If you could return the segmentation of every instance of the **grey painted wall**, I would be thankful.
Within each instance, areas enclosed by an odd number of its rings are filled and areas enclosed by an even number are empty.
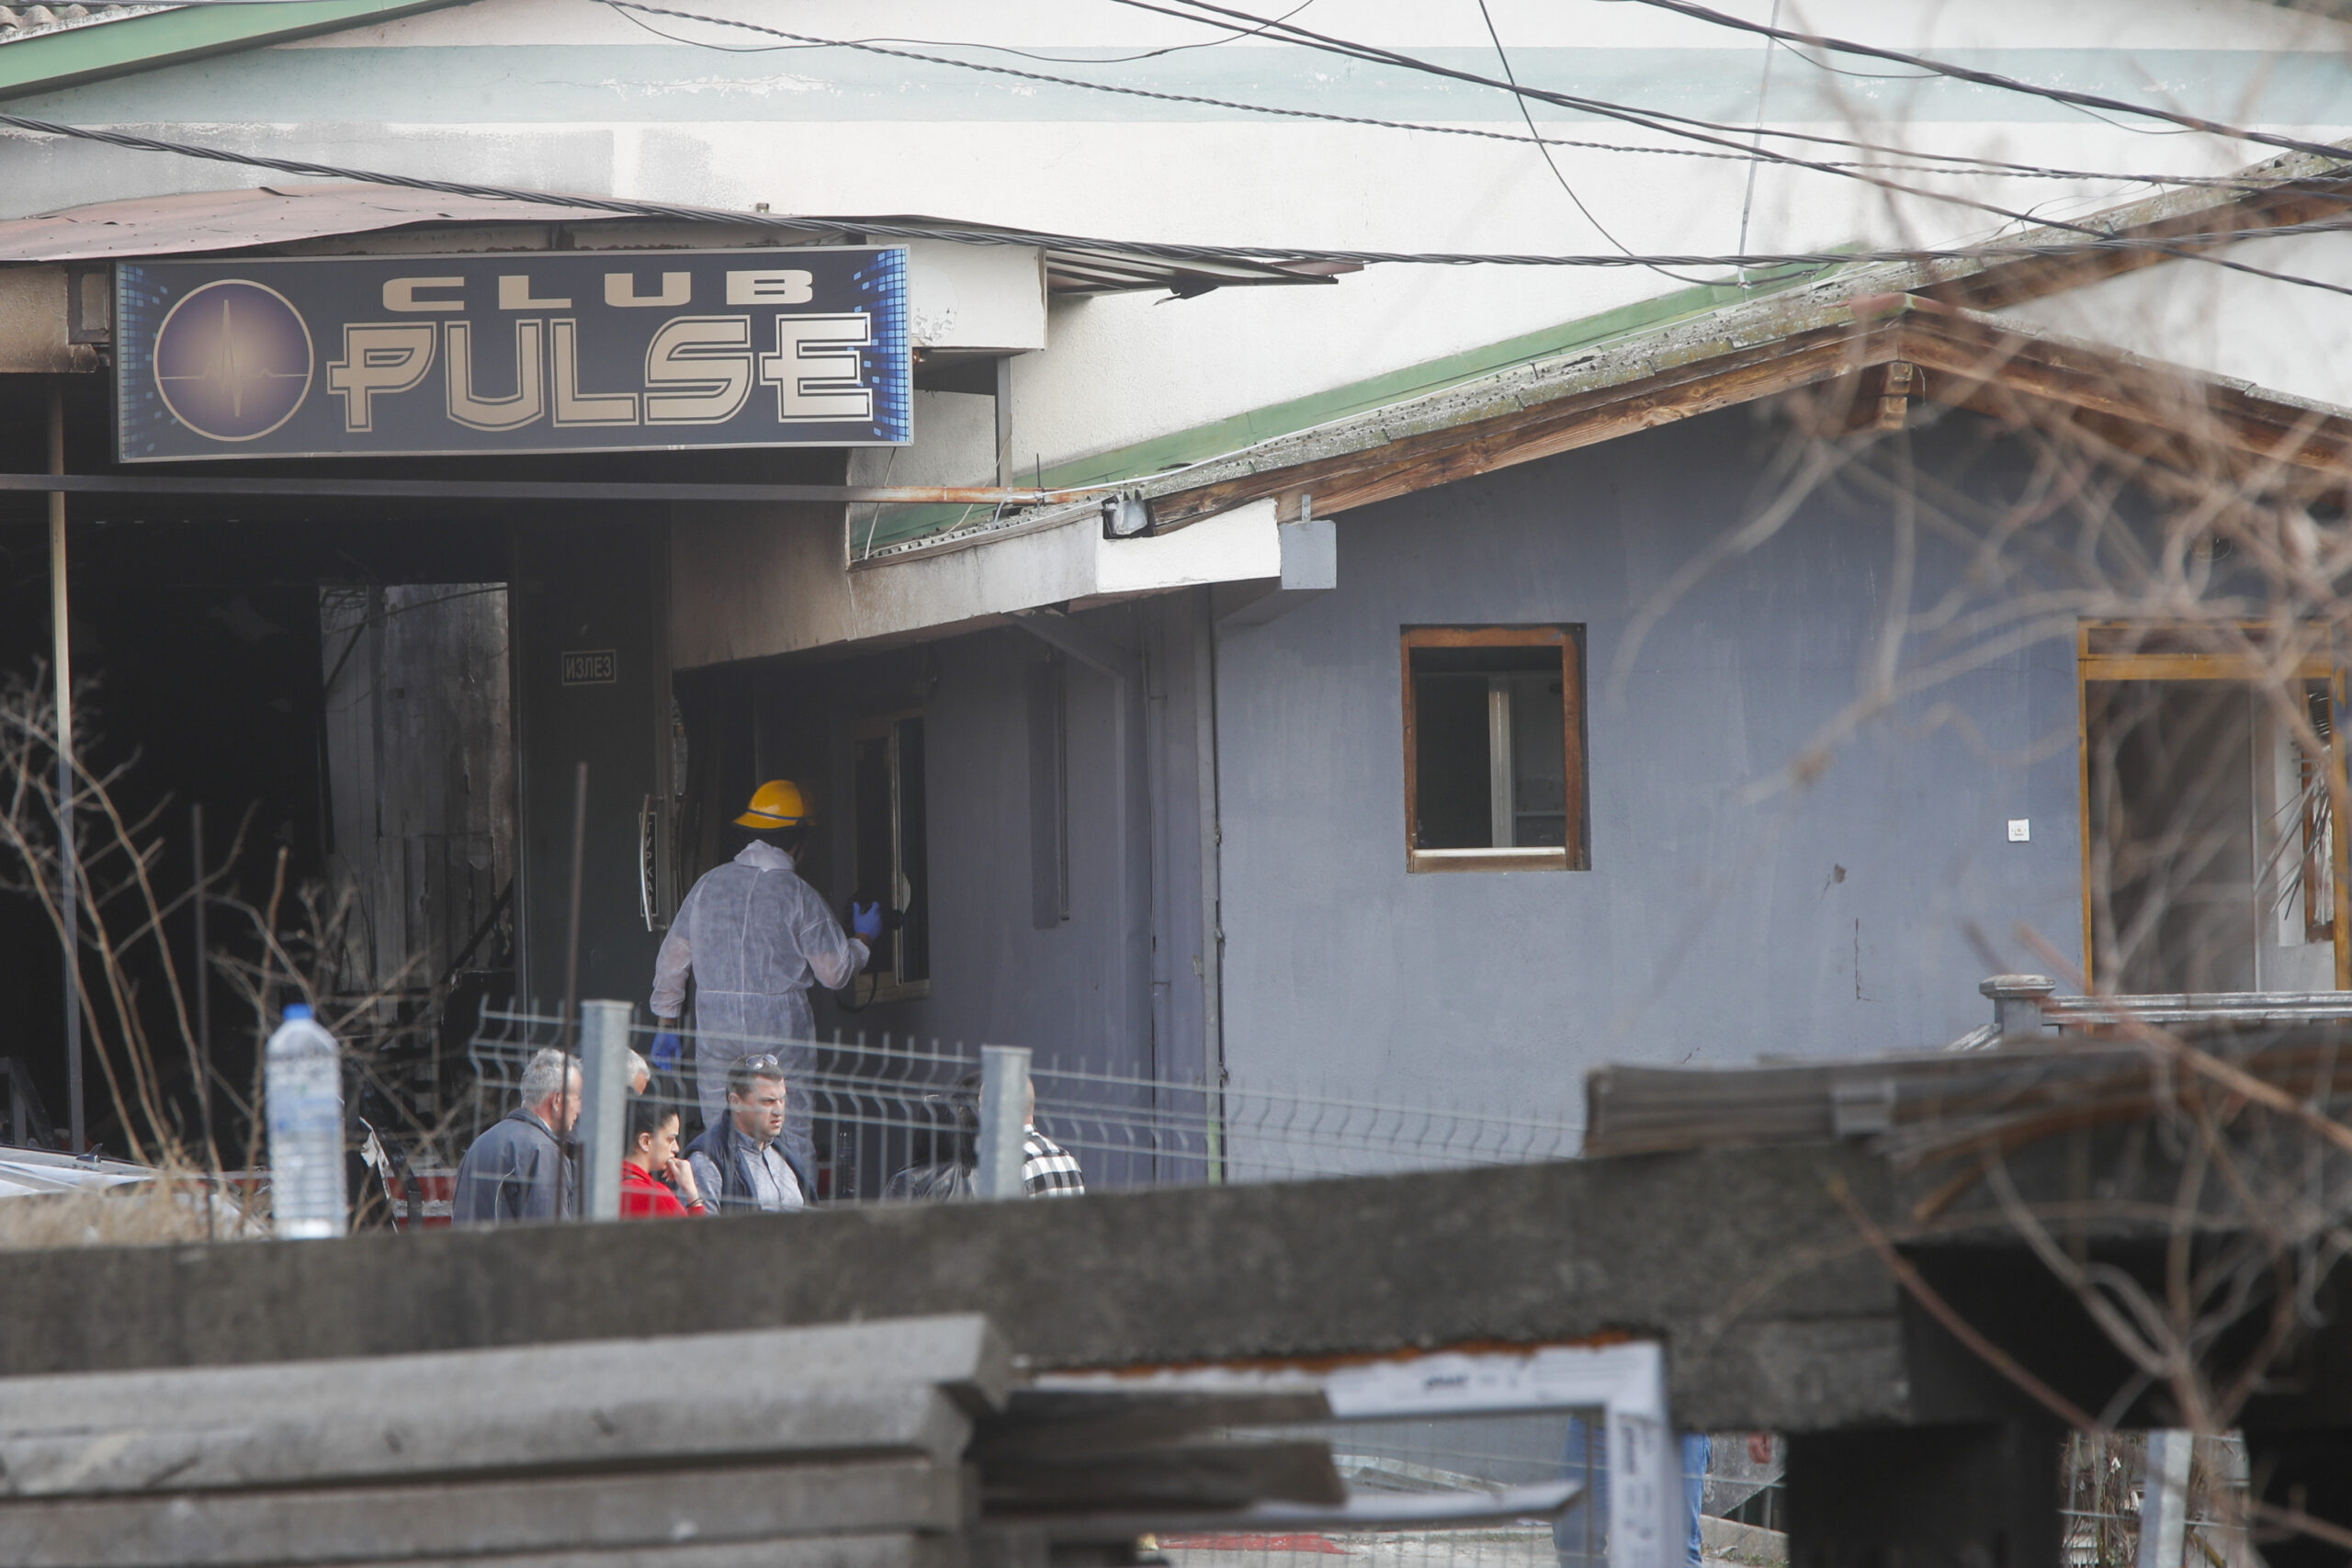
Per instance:
[[[1744,520],[1777,430],[1737,410],[1352,513],[1340,519],[1340,587],[1267,626],[1227,631],[1218,646],[1226,1061],[1237,1080],[1377,1089],[1383,1097],[1581,1118],[1582,1074],[1602,1061],[1734,1062],[1766,1053],[1844,1054],[1940,1043],[1990,1018],[1971,921],[2022,964],[2010,932],[2023,920],[2071,955],[2081,943],[2075,665],[2071,639],[1996,659],[1866,723],[1811,785],[1743,802],[1857,693],[1884,612],[1894,536],[1883,513],[1817,497],[1763,547],[1710,574],[1656,626],[1612,695],[1631,618],[1684,566]],[[1408,874],[1405,868],[1398,633],[1404,624],[1580,622],[1587,629],[1590,871]],[[1972,418],[1913,436],[1920,460],[1979,489],[2016,483],[2018,461]],[[1951,545],[1923,542],[1913,603],[1930,604],[1963,567]],[[2031,843],[2005,840],[2012,817],[2032,820]]]
[[[827,798],[847,799],[848,730],[860,717],[919,706],[925,719],[933,963],[929,997],[847,1013],[820,999],[820,1031],[1030,1046],[1039,1058],[1124,1073],[1199,1075],[1206,963],[1201,963],[1199,820],[1191,675],[1194,600],[1182,597],[1081,616],[1089,631],[1136,654],[1140,675],[1124,693],[1109,676],[1066,654],[1069,919],[1042,931],[1033,921],[1027,673],[1054,652],[1027,631],[997,628],[933,646],[829,665],[783,667],[765,679],[758,725],[763,772],[802,775],[828,767]],[[850,853],[844,813],[831,811],[831,837],[808,869],[837,903]],[[808,730],[821,724],[833,735],[827,763],[818,764],[805,747]],[[1154,920],[1170,933],[1155,956]],[[1147,793],[1144,772],[1172,781]],[[1153,834],[1165,835],[1155,866]]]

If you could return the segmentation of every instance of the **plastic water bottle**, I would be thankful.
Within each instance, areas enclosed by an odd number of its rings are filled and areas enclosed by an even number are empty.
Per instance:
[[[281,1238],[335,1237],[345,1234],[347,1223],[342,1090],[338,1047],[334,1037],[315,1021],[310,1006],[295,1003],[285,1008],[284,1021],[266,1044],[265,1090],[275,1235]]]

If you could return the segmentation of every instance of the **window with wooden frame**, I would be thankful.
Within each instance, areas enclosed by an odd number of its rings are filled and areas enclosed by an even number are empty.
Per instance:
[[[1587,869],[1581,627],[1570,626],[1406,626],[1401,637],[1408,870],[1415,872]]]
[[[854,900],[861,904],[880,904],[886,927],[868,969],[874,1001],[912,999],[928,994],[930,975],[928,931],[929,902],[923,720],[916,714],[865,720],[852,731]]]
[[[2341,651],[2326,626],[2315,624],[2086,621],[2077,627],[2084,948],[2089,984],[2119,992],[2352,988],[2352,924],[2336,918],[2336,889],[2346,877],[2346,847],[2334,829],[2329,777],[2338,763],[2333,729],[2342,697]],[[2316,751],[2276,702],[2283,695],[2301,706]]]

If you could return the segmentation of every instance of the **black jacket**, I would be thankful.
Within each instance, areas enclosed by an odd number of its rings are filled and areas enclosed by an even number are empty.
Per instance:
[[[733,1117],[724,1116],[689,1144],[686,1154],[695,1163],[698,1183],[709,1170],[718,1177],[715,1190],[706,1188],[702,1194],[707,1203],[721,1213],[760,1212],[741,1143],[733,1136]],[[771,1145],[782,1156],[798,1183],[804,1202],[812,1206],[817,1199],[817,1186],[808,1161],[781,1136]]]
[[[548,1123],[527,1109],[516,1109],[477,1138],[462,1158],[452,1196],[453,1224],[497,1224],[570,1217],[577,1212],[578,1179],[571,1159]]]

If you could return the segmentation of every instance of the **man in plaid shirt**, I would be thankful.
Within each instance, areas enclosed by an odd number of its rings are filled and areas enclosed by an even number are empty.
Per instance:
[[[1023,1174],[1025,1196],[1032,1198],[1081,1196],[1084,1191],[1082,1173],[1075,1158],[1035,1127],[1036,1098],[1034,1078],[1028,1083]]]

